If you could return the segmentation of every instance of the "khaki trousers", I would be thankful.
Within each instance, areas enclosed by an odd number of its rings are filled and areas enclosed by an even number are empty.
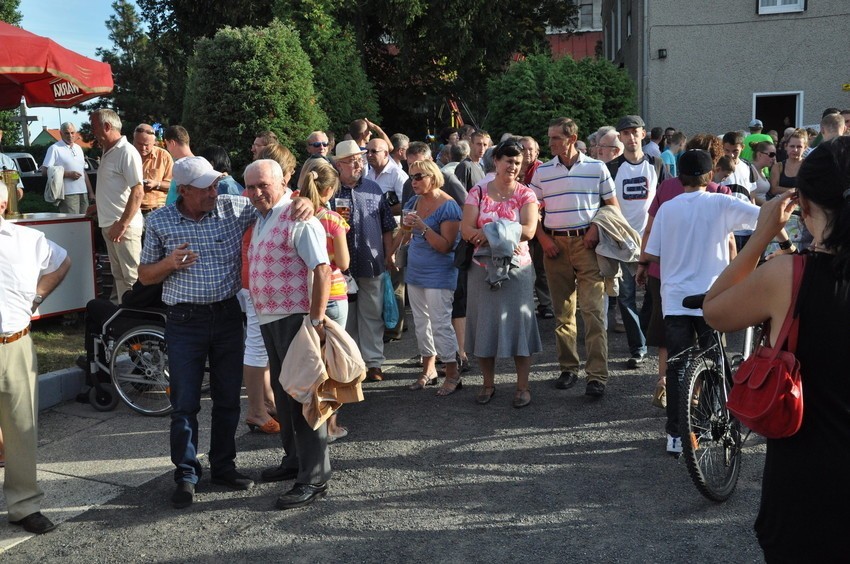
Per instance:
[[[111,270],[114,280],[114,286],[111,301],[118,305],[125,292],[130,289],[137,280],[142,244],[142,228],[131,227],[126,230],[118,243],[113,242],[108,235],[109,227],[103,227],[102,231],[111,265]]]
[[[585,327],[585,345],[587,353],[586,371],[588,380],[606,383],[608,375],[607,356],[608,350],[604,319],[604,307],[605,293],[603,279],[600,274],[595,251],[586,249],[582,237],[554,236],[553,240],[561,252],[555,259],[544,257],[544,265],[557,323],[555,331],[558,359],[561,370],[578,372],[580,362],[577,345],[576,294]]]
[[[44,494],[37,485],[37,469],[36,465],[37,443],[38,389],[36,380],[37,370],[36,353],[29,334],[12,343],[0,345],[0,423],[5,443],[4,453],[6,461],[4,491],[10,521],[17,521],[40,510],[40,505]]]

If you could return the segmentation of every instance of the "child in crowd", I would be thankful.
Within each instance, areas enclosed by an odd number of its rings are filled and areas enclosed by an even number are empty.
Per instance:
[[[664,178],[678,177],[677,164],[677,158],[684,147],[686,142],[686,136],[680,132],[676,132],[671,135],[666,150],[661,153],[661,157],[665,174]]]
[[[730,157],[726,156],[721,156],[714,168],[713,181],[718,184],[724,184],[724,181],[728,181],[729,177],[734,173],[735,168]]]

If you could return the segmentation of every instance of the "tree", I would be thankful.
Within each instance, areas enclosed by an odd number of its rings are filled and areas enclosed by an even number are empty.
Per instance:
[[[14,145],[19,143],[21,138],[21,128],[18,122],[11,121],[11,118],[16,117],[19,113],[15,110],[10,110],[6,111],[0,111],[0,130],[4,131],[3,141],[5,145]],[[15,25],[20,25],[22,16],[19,10],[20,0],[0,0],[0,21]]]
[[[353,22],[364,50],[367,72],[377,86],[386,122],[402,124],[405,116],[426,111],[428,107],[439,107],[450,95],[459,98],[470,111],[465,117],[479,124],[483,121],[486,105],[486,85],[488,79],[501,74],[513,56],[548,52],[547,27],[574,28],[577,10],[575,3],[561,0],[512,0],[508,2],[494,2],[490,0],[467,0],[461,3],[442,0],[372,0],[367,2],[341,4],[337,20]]]
[[[317,103],[309,60],[294,29],[274,20],[269,27],[222,28],[212,39],[202,39],[197,43],[194,57],[189,62],[183,120],[193,137],[193,144],[199,147],[216,143],[229,150],[236,171],[250,160],[249,148],[257,132],[264,130],[274,131],[284,146],[294,147],[306,138],[310,131],[327,127],[327,117]]]
[[[302,47],[309,56],[314,69],[314,80],[320,105],[328,116],[330,130],[337,132],[345,131],[353,119],[366,117],[374,121],[380,121],[377,92],[365,72],[351,27],[337,22],[332,13],[340,4],[339,0],[277,0],[274,11],[280,20],[291,22],[300,33]]]
[[[110,49],[98,48],[95,53],[112,67],[115,87],[112,93],[82,106],[86,111],[111,106],[121,115],[124,125],[125,133],[141,122],[170,122],[166,106],[165,95],[167,87],[167,72],[151,40],[143,30],[138,13],[130,0],[116,0],[111,4],[115,13],[105,22],[114,47]]]
[[[586,58],[577,63],[571,57],[563,57],[557,60],[545,55],[535,55],[511,65],[504,74],[490,80],[488,84],[489,112],[486,127],[496,136],[506,131],[522,135],[531,135],[540,141],[545,141],[549,122],[556,117],[568,117],[577,122],[580,137],[586,136],[605,124],[614,124],[622,116],[636,112],[636,98],[634,82],[622,71],[606,60]]]

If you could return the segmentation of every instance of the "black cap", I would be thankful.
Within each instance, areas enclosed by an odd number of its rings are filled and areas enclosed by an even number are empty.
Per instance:
[[[616,130],[619,132],[628,129],[633,128],[644,127],[645,129],[645,124],[641,117],[636,115],[626,115],[619,120],[616,126]]]
[[[698,149],[692,149],[685,152],[679,157],[677,166],[679,174],[693,176],[700,176],[713,171],[713,162],[711,156],[707,151]]]

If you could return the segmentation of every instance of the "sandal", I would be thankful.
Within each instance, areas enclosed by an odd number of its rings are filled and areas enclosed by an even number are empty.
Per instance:
[[[476,397],[476,403],[481,405],[485,405],[491,401],[495,393],[495,387],[483,386]]]
[[[531,395],[528,389],[521,390],[517,388],[512,404],[514,408],[521,408],[527,406],[531,403]]]
[[[446,377],[443,384],[440,389],[437,390],[436,395],[439,396],[447,396],[452,394],[456,391],[462,389],[463,385],[460,375],[456,375],[455,377]]]
[[[416,382],[410,385],[409,388],[411,390],[419,390],[423,389],[427,386],[435,385],[437,383],[438,375],[435,373],[430,375],[422,373],[419,377]]]

